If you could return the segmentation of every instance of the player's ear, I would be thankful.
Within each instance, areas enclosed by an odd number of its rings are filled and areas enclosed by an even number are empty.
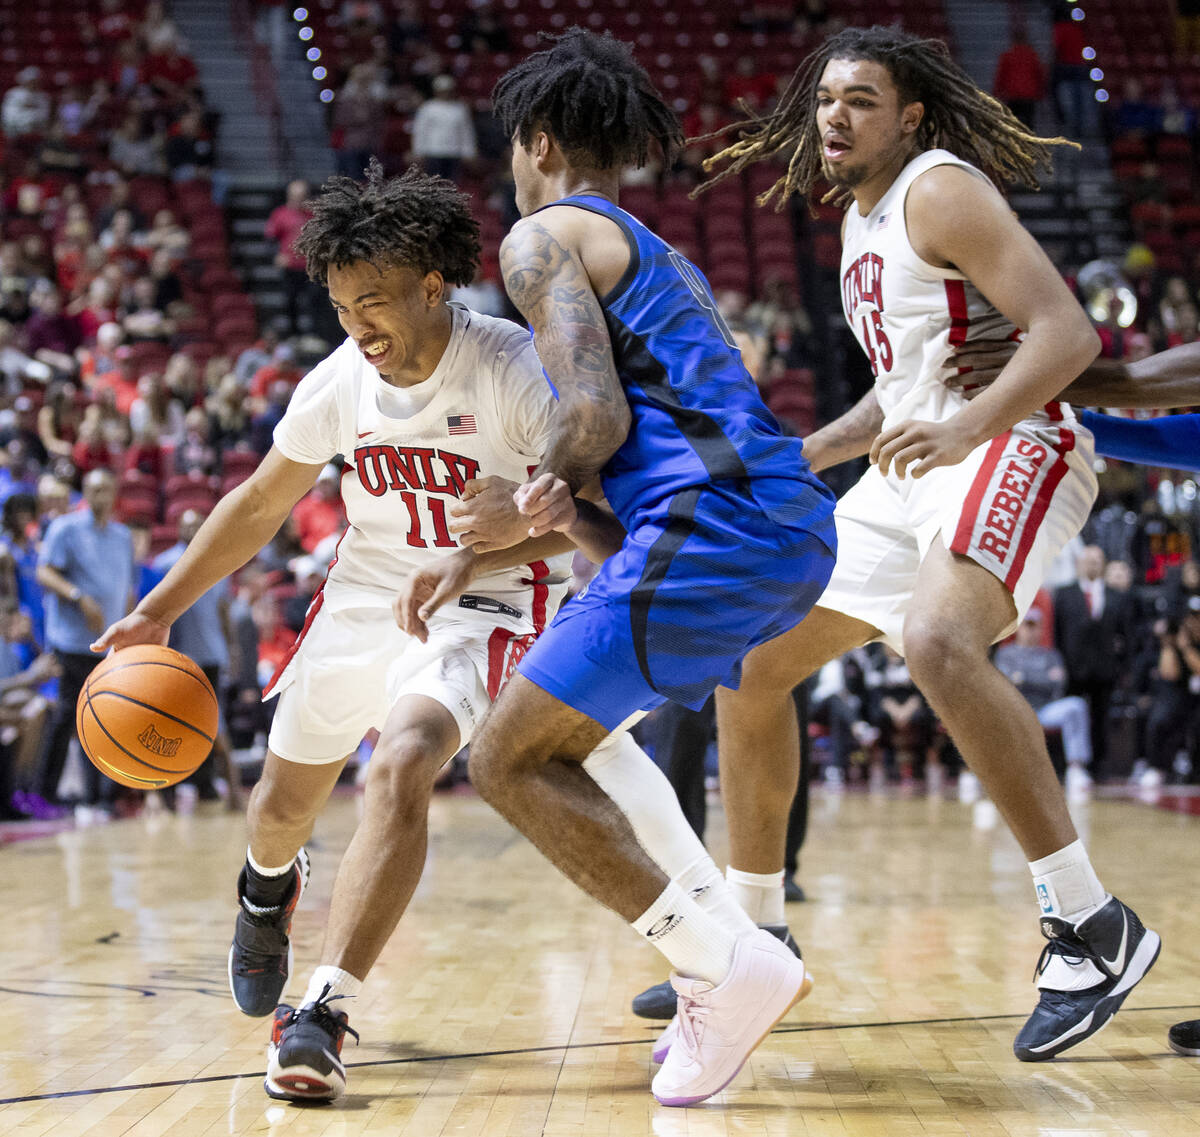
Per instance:
[[[915,134],[923,120],[925,108],[922,102],[917,101],[905,105],[902,111],[901,125],[902,131],[905,135]]]
[[[448,289],[444,278],[439,270],[432,270],[424,276],[422,283],[422,290],[426,304],[430,307],[435,307],[448,297]]]

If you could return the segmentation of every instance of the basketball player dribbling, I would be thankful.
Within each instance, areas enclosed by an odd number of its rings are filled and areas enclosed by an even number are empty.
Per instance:
[[[536,465],[549,441],[556,403],[525,330],[446,302],[448,286],[473,279],[481,245],[467,199],[450,182],[413,172],[388,182],[374,163],[365,184],[335,178],[324,187],[297,244],[313,278],[325,285],[348,339],[302,380],[274,434],[274,445],[252,477],[220,502],[162,583],[92,645],[95,651],[166,640],[171,622],[213,584],[246,563],[272,537],[333,455],[347,456],[341,491],[350,523],[292,652],[266,694],[279,694],[263,774],[249,800],[249,852],[238,882],[239,909],[228,966],[236,1006],[252,1017],[274,1014],[265,1088],[272,1098],[334,1099],[346,1088],[340,1052],[349,1019],[339,999],[355,996],[413,895],[425,862],[428,803],[437,772],[470,738],[481,714],[559,603],[566,585],[546,558],[574,547],[562,534],[522,540],[528,524],[517,518],[516,547],[488,554],[461,548],[455,535],[460,499],[471,496],[473,517],[486,512],[488,477],[518,482]],[[625,733],[598,740],[585,767],[626,813],[658,861],[703,892],[713,920],[735,932],[755,931],[679,810],[655,808],[655,794],[674,802],[665,778]],[[380,731],[365,785],[363,815],[336,877],[321,959],[297,1007],[276,1006],[290,974],[290,924],[308,874],[304,844],[349,755],[372,726]]]
[[[656,142],[669,162],[682,140],[679,123],[623,43],[574,28],[500,78],[493,95],[495,112],[511,139],[519,220],[502,245],[501,264],[508,293],[531,323],[542,364],[561,397],[546,455],[528,483],[510,487],[531,536],[560,527],[604,564],[585,592],[571,600],[523,660],[472,741],[471,776],[477,790],[578,885],[618,913],[673,963],[681,1029],[652,1085],[658,1101],[679,1107],[703,1100],[728,1085],[755,1046],[810,985],[803,964],[782,942],[746,919],[746,931],[730,935],[693,897],[694,885],[662,864],[582,761],[610,730],[669,699],[698,708],[719,683],[735,683],[743,654],[801,620],[824,587],[833,557],[832,496],[808,471],[798,440],[786,437],[760,400],[704,278],[693,265],[617,206],[621,170],[644,162]],[[615,520],[575,497],[598,473]],[[651,812],[679,808],[673,797],[646,786]],[[468,539],[490,539],[494,527],[481,524]]]
[[[1012,630],[1031,602],[1051,560],[1084,523],[1095,496],[1091,438],[1056,396],[1096,357],[1099,340],[1066,285],[980,168],[1002,181],[1031,180],[1055,141],[1034,137],[1002,106],[974,86],[941,44],[878,27],[846,30],[830,38],[801,65],[772,112],[743,126],[744,135],[711,161],[719,180],[783,149],[791,154],[787,172],[768,194],[809,193],[821,176],[852,198],[844,219],[841,277],[845,314],[873,365],[875,386],[854,409],[807,438],[804,451],[816,470],[869,452],[873,466],[837,505],[838,559],[829,587],[804,623],[746,658],[740,690],[718,692],[724,798],[730,826],[731,866],[758,878],[780,907],[785,828],[797,751],[789,691],[826,662],[863,643],[881,638],[905,656],[911,673],[1000,811],[1030,862],[1046,945],[1038,968],[1039,1004],[1014,1041],[1014,1052],[1025,1062],[1049,1059],[1105,1026],[1157,957],[1160,938],[1101,886],[1069,816],[1033,710],[989,661],[989,646]],[[944,386],[946,356],[961,342],[1015,337],[1025,335],[997,381],[971,402]]]

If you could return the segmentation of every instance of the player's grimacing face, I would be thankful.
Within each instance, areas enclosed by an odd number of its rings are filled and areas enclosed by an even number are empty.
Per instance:
[[[402,265],[380,266],[364,261],[329,268],[327,274],[328,293],[344,331],[354,340],[363,357],[385,377],[404,376],[417,366],[417,360],[436,328],[436,311],[440,306],[440,290],[433,296],[430,289],[430,277],[437,279],[437,274],[424,275],[414,268]]]
[[[824,176],[832,183],[853,188],[878,173],[909,147],[920,117],[917,103],[902,105],[898,89],[885,65],[869,60],[833,59],[827,63],[818,82],[816,120]]]

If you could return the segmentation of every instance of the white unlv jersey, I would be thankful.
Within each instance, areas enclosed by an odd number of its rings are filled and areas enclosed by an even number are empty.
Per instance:
[[[923,152],[905,166],[882,199],[864,217],[853,203],[846,214],[841,265],[842,302],[845,316],[872,364],[876,395],[887,427],[907,419],[944,422],[966,404],[963,396],[943,385],[954,370],[943,366],[955,346],[969,341],[1014,338],[1019,332],[958,270],[935,267],[919,257],[910,242],[905,219],[905,201],[910,185],[921,174],[938,165],[957,165],[983,177],[977,169],[943,149]],[[1056,421],[1075,422],[1068,406],[1051,410]]]
[[[316,464],[342,454],[347,463],[340,486],[349,524],[328,574],[323,601],[332,609],[390,604],[407,572],[460,546],[448,530],[449,508],[458,501],[467,480],[494,475],[520,483],[540,460],[549,435],[556,402],[527,332],[512,323],[451,305],[452,330],[448,346],[431,377],[411,388],[393,388],[366,360],[350,338],[302,379],[273,435],[276,447],[291,461]],[[542,562],[478,576],[468,591],[498,599],[541,627],[560,602],[566,574],[560,557],[555,565]]]

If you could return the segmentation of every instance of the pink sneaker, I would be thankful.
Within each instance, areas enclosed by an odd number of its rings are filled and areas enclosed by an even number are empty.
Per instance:
[[[732,1081],[750,1054],[790,1008],[807,994],[812,985],[802,961],[768,932],[760,930],[737,940],[730,974],[718,985],[673,974],[670,981],[680,997],[679,1010],[672,1024],[677,1032],[663,1063],[652,1083],[652,1092],[661,1105],[684,1106],[698,1103],[721,1091]]]
[[[654,1044],[651,1057],[654,1064],[660,1064],[664,1062],[671,1047],[678,1038],[679,1025],[678,1013],[660,1035]]]

